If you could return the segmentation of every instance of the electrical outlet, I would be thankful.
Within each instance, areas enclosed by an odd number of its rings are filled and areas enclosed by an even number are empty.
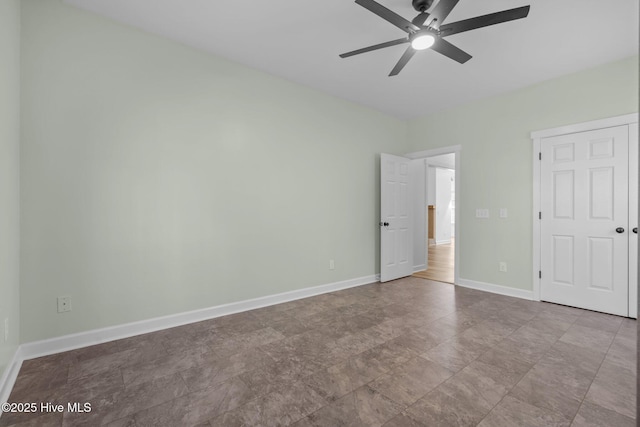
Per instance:
[[[329,268],[330,270],[334,270],[335,268],[335,264],[334,260],[329,260]]]
[[[69,296],[65,296],[63,297],[58,297],[57,299],[58,309],[58,313],[68,312],[71,311],[71,297]]]
[[[505,262],[500,262],[499,265],[499,271],[502,272],[507,272],[507,263]]]
[[[9,318],[5,318],[4,321],[4,340],[6,343],[9,339]]]

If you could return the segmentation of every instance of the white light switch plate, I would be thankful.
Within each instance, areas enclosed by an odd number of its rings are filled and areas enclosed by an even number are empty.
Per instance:
[[[479,208],[477,209],[476,210],[476,218],[489,218],[489,209]]]

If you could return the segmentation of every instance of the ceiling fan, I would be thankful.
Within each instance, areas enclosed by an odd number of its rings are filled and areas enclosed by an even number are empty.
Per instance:
[[[459,0],[440,0],[429,14],[427,10],[433,5],[434,0],[412,0],[413,8],[420,13],[413,20],[409,21],[373,0],[355,0],[355,2],[409,34],[408,36],[341,54],[341,59],[372,51],[406,43],[411,43],[388,76],[394,76],[399,73],[418,50],[431,49],[462,64],[471,59],[471,55],[458,48],[444,39],[444,37],[463,32],[518,19],[524,18],[528,15],[530,6],[525,6],[463,20],[446,24],[442,24]]]

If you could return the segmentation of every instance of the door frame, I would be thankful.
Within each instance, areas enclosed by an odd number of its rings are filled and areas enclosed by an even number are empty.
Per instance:
[[[638,122],[639,113],[634,113],[618,116],[585,122],[532,132],[530,134],[533,144],[532,158],[533,164],[533,206],[532,219],[533,241],[533,299],[540,302],[541,284],[540,274],[541,268],[541,224],[539,220],[539,214],[541,206],[541,164],[539,156],[541,151],[541,145],[542,139],[557,136],[606,128],[633,124]],[[628,301],[629,305],[638,303],[635,301]]]
[[[456,196],[454,205],[455,207],[455,223],[454,230],[455,236],[454,259],[454,284],[457,285],[459,281],[459,275],[460,243],[461,241],[459,229],[460,219],[460,211],[459,207],[460,199],[460,189],[461,181],[460,177],[461,171],[461,157],[462,145],[455,145],[405,154],[403,156],[412,160],[425,159],[445,154],[455,154],[455,192]],[[427,218],[426,199],[426,193],[428,190],[425,185],[425,193],[417,196],[424,198],[424,202],[420,208],[419,219],[425,223]],[[421,244],[424,248],[424,252],[428,258],[428,247],[427,243],[428,235],[428,227],[425,227],[425,235],[421,240]]]

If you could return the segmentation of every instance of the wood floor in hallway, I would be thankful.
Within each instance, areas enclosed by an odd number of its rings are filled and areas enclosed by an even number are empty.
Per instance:
[[[436,281],[448,283],[454,283],[455,242],[453,238],[450,244],[429,245],[428,250],[428,269],[420,272],[414,273],[413,276]]]

